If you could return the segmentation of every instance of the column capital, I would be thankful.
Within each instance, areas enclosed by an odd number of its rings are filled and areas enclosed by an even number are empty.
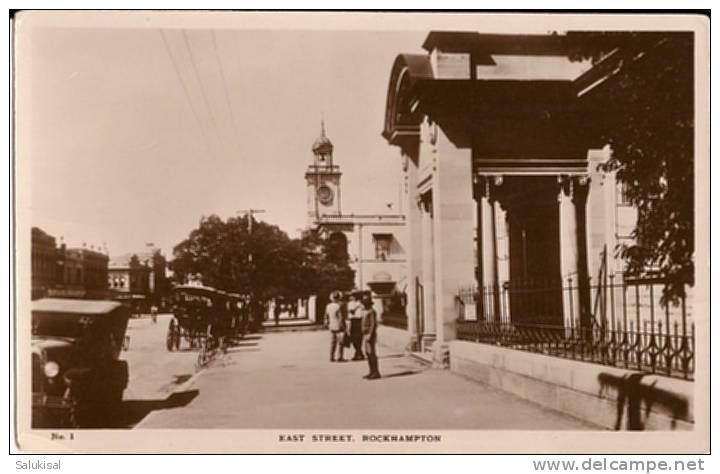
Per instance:
[[[558,175],[557,180],[559,187],[558,199],[560,199],[562,194],[569,197],[574,200],[584,197],[589,189],[590,177],[586,175]]]
[[[499,189],[503,185],[504,179],[503,175],[490,175],[477,173],[474,175],[473,182],[476,192],[476,196],[485,197],[491,200],[496,200],[497,196],[494,195]]]

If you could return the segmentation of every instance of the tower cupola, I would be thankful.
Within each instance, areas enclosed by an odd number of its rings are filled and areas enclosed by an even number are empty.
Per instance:
[[[321,120],[321,134],[315,141],[313,144],[312,149],[316,159],[316,165],[325,166],[332,166],[332,155],[334,146],[330,140],[326,135],[324,120]]]

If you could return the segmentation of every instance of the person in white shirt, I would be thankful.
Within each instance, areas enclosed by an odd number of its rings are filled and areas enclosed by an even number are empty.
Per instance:
[[[345,332],[345,324],[343,312],[340,303],[341,296],[339,292],[335,291],[330,294],[330,302],[326,306],[324,319],[325,325],[331,331],[331,346],[330,361],[334,363],[335,359],[336,348],[339,348],[339,355],[338,362],[345,362],[343,355],[343,339]]]

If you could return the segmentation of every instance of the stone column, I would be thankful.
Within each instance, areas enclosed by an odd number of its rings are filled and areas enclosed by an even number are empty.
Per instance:
[[[558,179],[560,184],[559,195],[560,264],[563,292],[563,308],[564,324],[566,328],[576,327],[580,314],[579,273],[579,261],[577,213],[573,200],[574,186],[574,178],[562,177]]]
[[[459,289],[474,284],[473,237],[474,231],[474,203],[472,195],[472,167],[471,150],[458,148],[438,127],[437,146],[437,159],[433,189],[434,232],[435,298],[437,342],[434,346],[435,362],[445,363],[447,356],[447,342],[455,338],[458,313],[457,297]]]
[[[405,241],[407,246],[406,257],[406,285],[405,290],[407,297],[406,311],[408,319],[408,332],[413,349],[419,350],[422,336],[419,332],[417,317],[418,308],[417,301],[416,281],[420,276],[422,247],[421,224],[421,209],[416,205],[415,196],[417,185],[417,163],[410,156],[402,154],[403,180],[401,192],[403,201],[402,205],[406,216],[405,235]]]
[[[357,226],[358,256],[356,276],[357,286],[360,291],[364,290],[365,283],[363,276],[363,262],[364,258],[363,251],[363,239],[362,224],[358,223]]]
[[[434,244],[433,233],[432,196],[431,191],[422,196],[419,205],[421,209],[422,265],[422,274],[421,283],[423,287],[423,325],[421,338],[423,351],[436,340],[435,307],[435,297],[434,293],[435,281],[434,253],[433,248]]]
[[[482,266],[481,270],[482,280],[481,284],[482,306],[483,319],[490,320],[494,319],[495,310],[495,306],[489,293],[493,287],[497,284],[496,267],[495,224],[494,206],[490,199],[490,185],[489,178],[485,177],[481,183],[483,189],[483,193],[480,198],[480,204],[481,222],[479,222],[481,229],[481,240],[480,244],[482,259]]]
[[[497,313],[496,320],[503,322],[510,322],[510,309],[508,300],[503,303],[504,298],[503,285],[510,280],[509,228],[508,219],[508,211],[503,207],[497,198],[492,205],[494,205],[495,223],[496,262],[497,282],[498,287],[497,292]],[[495,180],[497,186],[502,185],[502,178]]]

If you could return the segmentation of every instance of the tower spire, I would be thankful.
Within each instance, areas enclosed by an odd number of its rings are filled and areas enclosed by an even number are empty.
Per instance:
[[[321,160],[323,165],[332,165],[332,156],[333,146],[326,134],[325,122],[324,117],[324,113],[321,113],[321,134],[315,141],[312,148],[314,154]]]

